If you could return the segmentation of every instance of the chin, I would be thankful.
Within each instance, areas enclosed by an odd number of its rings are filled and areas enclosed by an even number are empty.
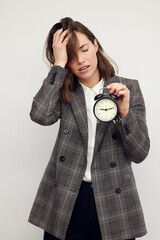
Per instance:
[[[92,78],[93,74],[90,73],[86,73],[86,74],[78,76],[78,78],[84,81],[90,80]]]

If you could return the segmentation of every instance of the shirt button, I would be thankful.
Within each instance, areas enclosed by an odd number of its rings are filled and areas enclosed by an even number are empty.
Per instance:
[[[67,128],[65,128],[63,132],[65,133],[63,134],[68,134],[69,133],[69,129]]]
[[[116,188],[115,191],[116,194],[120,194],[122,190],[120,188]]]

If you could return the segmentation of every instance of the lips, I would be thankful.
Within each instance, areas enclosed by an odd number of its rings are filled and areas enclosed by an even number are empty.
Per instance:
[[[82,66],[79,70],[79,71],[83,71],[87,69],[88,67],[89,69],[89,65],[84,65],[86,66]]]

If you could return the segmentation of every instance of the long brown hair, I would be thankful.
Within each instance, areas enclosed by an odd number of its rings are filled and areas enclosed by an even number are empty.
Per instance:
[[[71,18],[67,17],[61,19],[60,22],[56,23],[51,29],[48,35],[46,42],[46,57],[50,63],[54,65],[55,60],[54,58],[54,54],[52,46],[53,39],[53,35],[58,29],[63,28],[63,31],[67,29],[68,29],[68,34],[72,34],[67,45],[68,62],[75,58],[76,55],[75,48],[77,42],[77,38],[75,32],[75,31],[80,32],[86,35],[90,41],[94,44],[94,40],[96,39],[98,44],[97,58],[98,62],[98,68],[100,73],[100,77],[107,81],[110,77],[115,76],[115,70],[112,64],[114,64],[117,69],[117,65],[113,62],[113,60],[107,56],[104,52],[102,47],[97,39],[91,31],[85,26],[81,23],[77,21],[73,21]],[[72,93],[75,89],[77,84],[77,80],[76,76],[72,73],[68,66],[68,64],[67,63],[65,67],[68,71],[68,72],[63,85],[60,90],[60,98],[64,101],[70,103],[72,98]]]

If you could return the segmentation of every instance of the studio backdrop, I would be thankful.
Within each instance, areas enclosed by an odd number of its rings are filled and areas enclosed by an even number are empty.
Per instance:
[[[151,149],[147,158],[140,164],[132,164],[141,201],[143,208],[147,226],[148,234],[141,239],[148,240],[159,240],[160,208],[160,171],[159,150],[160,146],[159,142],[160,126],[159,122],[160,116],[159,97],[160,81],[159,77],[160,41],[160,30],[159,26],[160,20],[160,2],[157,0],[101,0],[97,1],[85,0],[78,1],[70,0],[66,1],[44,0],[0,0],[0,20],[1,30],[0,46],[1,50],[0,59],[1,72],[0,109],[1,142],[0,187],[0,239],[7,240],[38,240],[42,239],[43,234],[42,230],[28,223],[28,217],[37,189],[53,148],[58,130],[59,122],[51,126],[43,127],[31,121],[29,115],[33,98],[37,92],[48,73],[49,69],[44,60],[44,45],[49,29],[63,17],[70,17],[83,23],[95,34],[106,52],[117,64],[119,68],[119,74],[117,75],[138,80],[145,100],[147,115],[147,122],[151,143]]]

